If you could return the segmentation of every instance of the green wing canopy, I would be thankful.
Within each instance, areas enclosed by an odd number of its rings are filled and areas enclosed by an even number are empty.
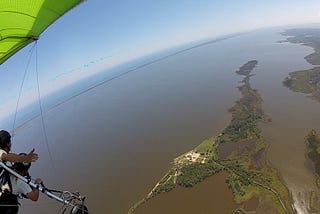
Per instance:
[[[0,64],[1,64],[18,51],[30,43],[38,39],[39,35],[49,26],[60,17],[78,4],[84,0],[0,0]]]

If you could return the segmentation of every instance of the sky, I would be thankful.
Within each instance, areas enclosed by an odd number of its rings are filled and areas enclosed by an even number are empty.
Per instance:
[[[32,43],[0,66],[1,83],[0,88],[1,93],[0,106],[0,119],[15,111],[19,99],[19,109],[38,99],[36,79],[36,58],[41,95],[44,96],[86,77],[99,72],[103,72],[121,63],[169,48],[195,41],[200,41],[207,38],[212,38],[233,33],[252,30],[267,27],[308,23],[320,23],[320,0],[314,0],[214,0],[162,0],[158,1],[142,0],[119,0],[115,1],[105,0],[87,0],[63,16],[47,29],[40,37],[35,49]],[[25,69],[28,71],[24,80],[20,100],[19,91],[22,84]],[[30,57],[30,64],[27,66]]]

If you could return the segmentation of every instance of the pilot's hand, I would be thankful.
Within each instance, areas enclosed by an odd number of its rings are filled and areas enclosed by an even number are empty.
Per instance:
[[[38,160],[38,154],[34,152],[35,150],[36,149],[32,149],[26,157],[25,155],[26,159],[24,162],[29,162],[27,163],[34,162],[37,160]]]
[[[38,178],[35,180],[35,184],[43,184],[43,183],[42,179]]]

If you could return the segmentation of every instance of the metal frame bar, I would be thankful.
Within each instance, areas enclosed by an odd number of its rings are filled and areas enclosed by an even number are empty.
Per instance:
[[[52,193],[44,187],[40,185],[35,183],[29,179],[26,178],[16,172],[4,163],[1,160],[0,162],[0,166],[11,174],[15,176],[19,179],[28,184],[32,187],[38,189],[38,190],[46,195],[51,198],[56,200],[57,201],[66,205],[74,206],[76,205],[72,204],[68,201]]]

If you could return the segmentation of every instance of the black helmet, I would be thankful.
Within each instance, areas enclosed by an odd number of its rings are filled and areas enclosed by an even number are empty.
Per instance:
[[[9,134],[10,133],[4,130],[1,130],[0,133],[0,148],[4,148],[8,145],[7,144],[11,142],[11,135]]]
[[[15,164],[14,162],[14,167],[17,171],[21,171],[24,170],[28,171],[31,166],[31,163],[21,162],[16,162]],[[20,153],[19,155],[27,156],[27,154],[25,153]]]

